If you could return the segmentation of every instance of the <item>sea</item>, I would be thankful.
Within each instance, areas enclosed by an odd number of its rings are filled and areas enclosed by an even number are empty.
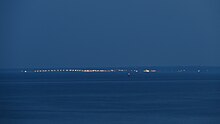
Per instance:
[[[37,76],[30,76],[33,74],[28,74],[20,76],[2,76],[0,80],[0,124],[220,124],[220,81],[218,76],[207,76],[208,78],[204,78],[204,75],[197,76],[197,78],[188,78],[190,75],[174,75],[176,74],[149,76],[138,76],[134,75],[128,76],[125,74],[108,74],[104,75],[100,74],[86,74],[70,75],[66,77],[59,74],[55,75],[42,74]]]

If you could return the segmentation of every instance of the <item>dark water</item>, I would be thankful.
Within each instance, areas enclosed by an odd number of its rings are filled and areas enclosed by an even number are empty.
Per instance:
[[[140,81],[136,80],[124,81],[74,81],[34,82],[0,82],[0,124],[220,124],[220,80],[189,80],[155,81]]]

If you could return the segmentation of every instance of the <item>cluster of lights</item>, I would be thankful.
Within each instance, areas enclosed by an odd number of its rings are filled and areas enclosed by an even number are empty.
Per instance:
[[[129,70],[119,69],[116,71],[121,72],[127,72]]]
[[[153,72],[158,72],[156,70],[152,70],[146,69],[142,72],[148,73]]]
[[[178,70],[177,72],[185,72],[187,70],[184,69],[180,69],[182,70]]]

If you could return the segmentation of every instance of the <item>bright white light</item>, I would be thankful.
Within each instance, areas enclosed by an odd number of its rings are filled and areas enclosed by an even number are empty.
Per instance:
[[[143,71],[145,72],[149,72],[151,71],[147,69],[145,70]]]

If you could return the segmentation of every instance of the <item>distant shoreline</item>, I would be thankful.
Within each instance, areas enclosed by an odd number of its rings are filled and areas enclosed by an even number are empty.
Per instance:
[[[103,73],[80,73],[82,72],[76,73],[66,72],[46,73],[22,73],[18,72],[20,73],[0,73],[0,82],[51,82],[59,82],[86,81],[163,81],[184,80],[219,80],[220,82],[220,73],[130,73],[130,75],[124,72],[118,72],[120,73],[115,72]]]
[[[156,66],[148,66],[144,67],[115,67],[109,68],[111,67],[101,68],[102,67],[98,68],[75,68],[30,68],[12,69],[0,69],[0,73],[65,73],[88,73],[220,73],[220,67],[208,66],[175,66],[171,67],[167,66],[168,67]]]

